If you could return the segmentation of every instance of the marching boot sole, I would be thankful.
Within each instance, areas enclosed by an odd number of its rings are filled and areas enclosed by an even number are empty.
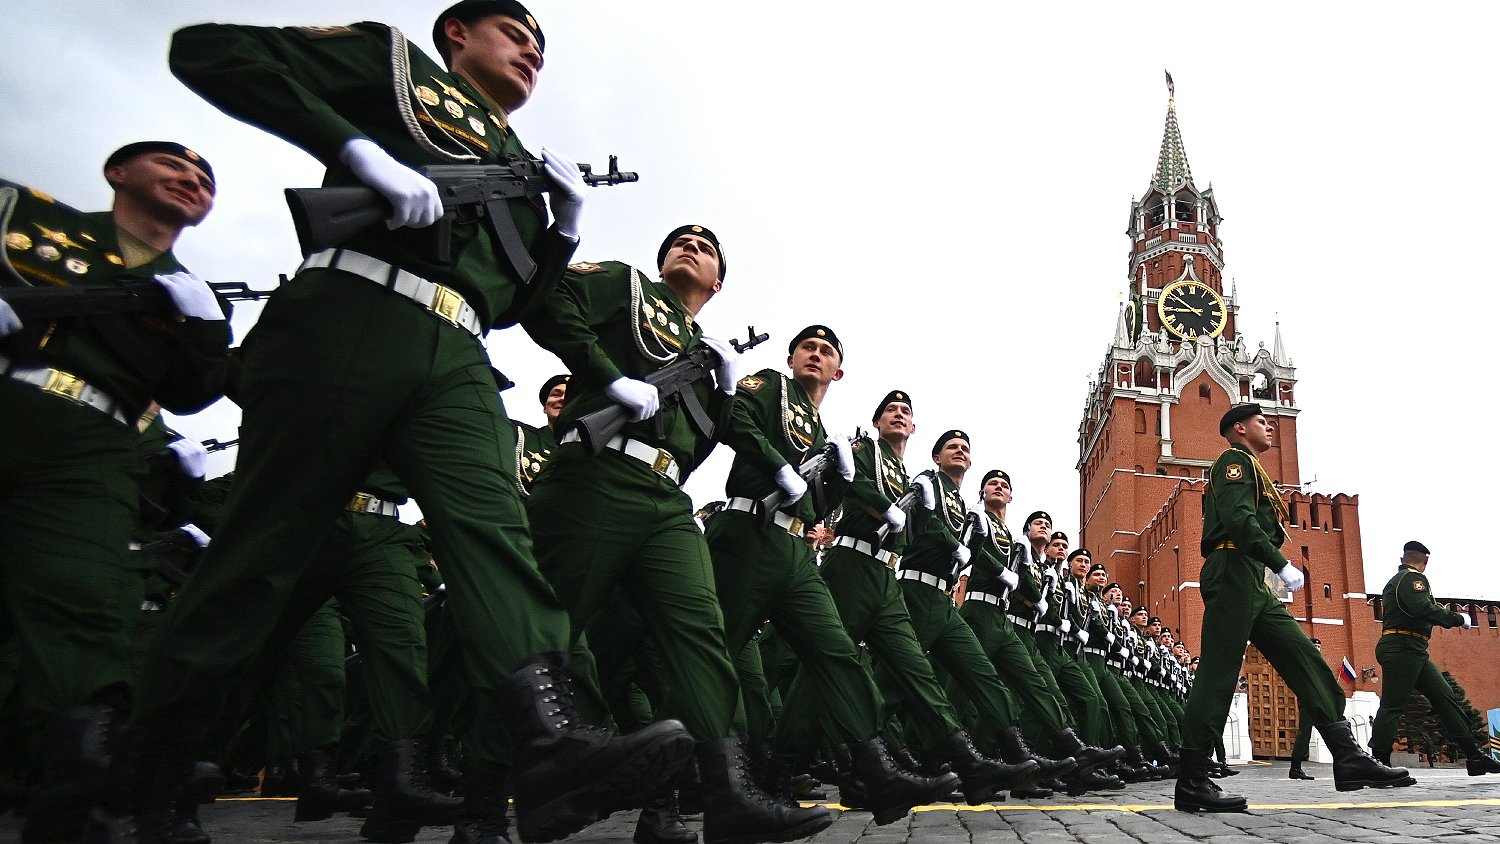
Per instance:
[[[1361,790],[1366,787],[1375,788],[1396,788],[1414,785],[1417,781],[1409,776],[1400,779],[1383,781],[1370,781],[1364,780],[1340,781],[1335,777],[1335,786],[1337,791],[1345,792]]]
[[[890,806],[870,807],[877,825],[888,825],[904,818],[917,806],[941,802],[951,794],[956,776],[951,774],[946,774],[935,779],[934,787],[924,794],[916,795],[908,795],[907,799]]]
[[[517,834],[525,844],[544,844],[572,835],[594,822],[602,806],[631,805],[641,801],[660,785],[679,771],[694,754],[694,742],[690,734],[684,733],[646,748],[602,776],[538,807],[525,809],[517,803]]]
[[[748,833],[715,838],[704,837],[704,844],[759,844],[766,842],[773,844],[796,841],[814,835],[830,826],[834,819],[833,814],[825,810],[822,815],[791,828],[768,834]]]
[[[379,844],[408,844],[413,841],[422,827],[422,823],[403,819],[377,821],[372,817],[366,819],[360,830],[360,834],[365,840]]]
[[[1174,798],[1174,807],[1177,811],[1188,812],[1226,813],[1237,812],[1247,812],[1247,803],[1243,798],[1236,804],[1216,805],[1209,805],[1179,798]]]

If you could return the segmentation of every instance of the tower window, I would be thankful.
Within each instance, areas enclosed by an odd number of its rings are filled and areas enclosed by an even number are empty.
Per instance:
[[[1205,382],[1206,383],[1200,384],[1199,391],[1200,398],[1201,398],[1206,402],[1212,404],[1212,390],[1209,384]]]
[[[1331,584],[1325,582],[1323,589],[1325,598],[1331,598]]]
[[[1488,608],[1488,624],[1491,629],[1497,628],[1497,608],[1493,605]]]
[[[1135,411],[1135,433],[1142,434],[1146,433],[1147,427],[1145,410],[1138,407]]]

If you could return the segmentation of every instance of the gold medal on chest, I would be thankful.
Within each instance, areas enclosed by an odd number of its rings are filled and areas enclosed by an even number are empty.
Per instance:
[[[77,258],[69,258],[63,263],[67,270],[73,273],[81,275],[87,272],[89,267],[88,263]]]
[[[29,236],[19,232],[10,232],[5,234],[4,240],[6,247],[16,250],[26,250],[31,248],[33,242]]]
[[[477,117],[471,116],[468,119],[469,124],[473,130],[477,135],[483,135],[486,128],[483,121]]]
[[[464,113],[463,108],[457,101],[452,100],[448,100],[443,103],[444,108],[452,117],[457,118],[462,117]]]
[[[438,93],[432,89],[426,86],[418,86],[416,90],[419,100],[423,103],[429,106],[434,106],[438,105],[440,101],[440,97]]]

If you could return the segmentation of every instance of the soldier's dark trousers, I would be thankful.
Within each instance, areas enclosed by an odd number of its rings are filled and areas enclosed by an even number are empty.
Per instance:
[[[281,667],[267,695],[268,737],[268,758],[289,760],[339,741],[344,724],[345,640],[342,622],[331,600],[312,615],[291,642],[283,657]]]
[[[1144,742],[1151,739],[1169,743],[1169,736],[1164,724],[1160,720],[1161,716],[1144,697],[1134,678],[1126,676],[1107,665],[1106,669],[1114,674],[1119,689],[1129,703],[1135,720],[1138,738]]]
[[[1299,727],[1291,755],[1292,761],[1304,761],[1309,758],[1312,723],[1305,712],[1299,706]]]
[[[1130,747],[1140,743],[1136,717],[1129,697],[1121,687],[1123,681],[1106,666],[1106,658],[1101,654],[1084,653],[1081,662],[1091,673],[1107,704],[1107,715],[1113,727],[1113,735],[1118,742]]]
[[[1038,736],[1036,746],[1043,748],[1050,747],[1053,738],[1070,722],[1048,680],[1033,660],[1033,649],[1027,647],[1002,608],[981,601],[968,600],[958,609],[959,614],[969,626],[1008,691],[1014,694],[1022,704],[1015,714],[1025,736]]]
[[[1344,695],[1316,647],[1264,581],[1264,566],[1233,549],[1217,549],[1209,555],[1200,576],[1205,618],[1213,620],[1201,644],[1201,663],[1183,713],[1181,727],[1184,748],[1207,748],[1223,730],[1236,689],[1246,642],[1254,643],[1291,688],[1304,712],[1311,716],[1315,727],[1343,719]]]
[[[478,339],[405,299],[361,278],[334,270],[310,270],[282,286],[272,297],[245,343],[239,398],[244,409],[236,481],[206,558],[168,610],[147,668],[142,705],[137,714],[217,708],[225,680],[260,654],[283,644],[267,641],[334,522],[379,457],[385,457],[429,519],[432,550],[447,583],[446,612],[452,613],[476,690],[491,692],[532,653],[567,650],[569,620],[534,562],[528,524],[514,480],[504,469],[513,458],[515,432],[501,405],[487,354]],[[493,755],[499,751],[491,747],[476,754],[483,762]]]
[[[723,617],[715,593],[714,573],[707,544],[693,517],[693,502],[674,483],[635,458],[610,450],[591,457],[581,443],[563,444],[536,483],[529,501],[539,563],[571,618],[574,637],[584,632],[619,586],[639,612],[671,676],[659,715],[681,720],[699,743],[728,737],[739,695],[737,678],[725,642]]]
[[[1394,742],[1399,721],[1413,692],[1419,692],[1428,700],[1441,725],[1445,735],[1450,741],[1474,732],[1464,716],[1462,704],[1429,656],[1427,641],[1417,637],[1396,633],[1387,633],[1377,642],[1375,653],[1383,673],[1381,703],[1373,724],[1370,746],[1376,750],[1388,751]]]
[[[877,733],[880,698],[867,670],[861,665],[857,647],[846,632],[833,599],[804,540],[776,527],[762,527],[758,516],[737,511],[723,511],[708,521],[707,538],[713,559],[719,602],[723,609],[728,646],[732,653],[741,653],[765,621],[772,621],[779,636],[796,652],[810,687],[803,692],[817,697],[816,710],[797,712],[797,718],[822,714],[842,742],[865,742]],[[763,669],[759,685],[764,686]]]
[[[1038,650],[1051,669],[1058,685],[1067,701],[1079,730],[1080,736],[1085,743],[1096,746],[1109,747],[1115,743],[1108,740],[1112,732],[1106,712],[1104,699],[1092,677],[1074,656],[1065,652],[1055,633],[1041,633],[1036,635]]]

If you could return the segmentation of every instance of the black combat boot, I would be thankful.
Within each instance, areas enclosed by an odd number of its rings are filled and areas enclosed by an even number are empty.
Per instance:
[[[119,752],[115,756],[110,776],[116,790],[117,809],[130,813],[130,840],[135,844],[172,844],[177,828],[176,807],[193,772],[195,756],[208,722],[195,708],[168,708],[143,718],[120,730]],[[198,844],[206,844],[207,836],[198,837]]]
[[[1070,796],[1080,796],[1089,792],[1124,789],[1125,784],[1120,778],[1107,772],[1102,768],[1098,767],[1081,772],[1076,772],[1065,779],[1066,793]]]
[[[211,838],[203,829],[199,816],[199,806],[214,802],[217,794],[224,789],[226,781],[225,775],[218,765],[207,761],[200,761],[192,765],[188,779],[180,790],[174,809],[175,818],[170,836],[171,844],[209,844]]]
[[[1471,776],[1479,776],[1492,773],[1500,773],[1500,761],[1496,760],[1480,747],[1473,734],[1466,734],[1459,739],[1465,755],[1467,774]]]
[[[1290,766],[1288,774],[1288,779],[1299,780],[1314,780],[1316,778],[1304,772],[1301,766],[1303,760],[1297,759],[1293,759]]]
[[[753,780],[758,788],[767,792],[771,791],[769,775],[773,755],[770,743],[760,742],[752,742],[745,745],[745,751]]]
[[[389,743],[377,751],[373,778],[373,801],[369,814],[360,830],[361,837],[379,844],[404,844],[413,840],[422,826],[452,824],[458,818],[463,800],[434,792],[426,774],[427,749],[425,739],[411,738]]]
[[[347,789],[339,787],[328,751],[318,749],[299,755],[297,761],[300,774],[300,786],[298,792],[294,822],[320,821],[332,817],[335,812],[358,812],[371,810],[373,795],[368,789]]]
[[[701,815],[704,810],[704,804],[701,779],[698,772],[696,761],[690,758],[675,778],[677,793],[679,813],[684,816]]]
[[[100,703],[77,706],[52,716],[46,725],[41,750],[42,778],[28,801],[21,836],[22,844],[51,844],[76,840],[83,832],[91,806],[105,801],[109,772],[112,762],[110,747],[111,735],[115,727],[115,707]]]
[[[1146,780],[1152,773],[1153,767],[1147,764],[1142,755],[1138,745],[1125,746],[1125,755],[1119,763],[1118,774],[1128,783],[1136,783]]]
[[[1225,762],[1220,762],[1218,765],[1221,777],[1237,776],[1240,772],[1234,769]]]
[[[1182,748],[1179,766],[1180,774],[1175,787],[1174,805],[1177,810],[1187,812],[1242,812],[1247,810],[1247,802],[1243,797],[1223,792],[1207,775],[1211,747],[1206,746],[1199,748]]]
[[[1416,783],[1406,769],[1389,767],[1373,758],[1359,747],[1353,736],[1351,725],[1345,719],[1317,727],[1333,757],[1333,771],[1336,790],[1341,791],[1359,790],[1367,786],[1380,788],[1409,786]]]
[[[1093,747],[1084,744],[1072,727],[1066,727],[1056,736],[1055,745],[1059,751],[1071,755],[1075,760],[1078,766],[1073,775],[1076,779],[1096,768],[1109,766],[1124,755],[1124,748],[1118,746],[1108,749]]]
[[[1039,765],[1041,776],[1039,782],[1043,782],[1069,775],[1078,768],[1078,762],[1070,756],[1055,760],[1037,755],[1028,745],[1018,726],[1012,726],[1000,731],[998,744],[1001,756],[1007,763],[1016,764],[1027,760],[1034,761]],[[1017,791],[1029,791],[1029,789],[1013,789],[1013,793]]]
[[[698,844],[698,835],[683,823],[677,804],[675,782],[667,781],[648,797],[640,812],[632,840],[637,844]]]
[[[961,730],[952,734],[942,752],[942,757],[960,778],[960,787],[969,805],[978,805],[995,799],[1012,789],[1025,789],[1044,779],[1039,765],[1030,759],[1014,765],[981,755],[966,732]]]
[[[1012,790],[1009,796],[1019,799],[1047,799],[1054,796],[1054,791],[1042,784],[1037,784],[1028,789],[1022,790]]]
[[[463,772],[454,762],[452,756],[453,740],[450,736],[433,733],[428,736],[429,757],[428,762],[428,777],[435,789],[451,794],[459,791],[462,784]]]
[[[195,799],[179,799],[174,807],[174,817],[169,838],[170,844],[210,844],[211,838],[203,829],[198,813],[200,803]]]
[[[847,809],[863,810],[869,808],[863,784],[854,776],[851,749],[846,745],[838,745],[833,749],[831,760],[834,776],[833,782],[838,788],[840,805]]]
[[[708,742],[697,747],[696,755],[705,795],[704,844],[754,844],[758,842],[783,842],[808,837],[828,827],[833,821],[833,814],[823,807],[795,808],[778,802],[755,787],[748,770],[748,764],[739,737],[729,737]]]
[[[516,756],[512,777],[518,833],[523,842],[548,842],[570,835],[593,822],[603,806],[638,805],[659,785],[671,779],[693,754],[693,738],[684,726],[676,720],[659,721],[626,736],[584,723],[573,706],[567,675],[568,654],[559,652],[534,655],[517,671],[502,682],[493,699]]]
[[[1370,750],[1371,756],[1384,765],[1389,767],[1391,763],[1391,755],[1392,751],[1390,747],[1380,750],[1371,746]]]
[[[1162,774],[1167,777],[1177,777],[1177,768],[1180,762],[1180,757],[1169,748],[1164,741],[1156,740],[1150,746],[1160,767],[1166,767]]]
[[[959,783],[959,776],[948,772],[934,778],[928,778],[904,769],[898,764],[883,739],[878,737],[851,746],[853,775],[864,785],[864,796],[877,825],[886,825],[906,817],[913,807],[930,803],[945,798]]]
[[[478,762],[470,762],[464,780],[466,787],[462,808],[448,844],[510,844],[508,833],[509,823],[507,815],[509,801],[507,769]]]

